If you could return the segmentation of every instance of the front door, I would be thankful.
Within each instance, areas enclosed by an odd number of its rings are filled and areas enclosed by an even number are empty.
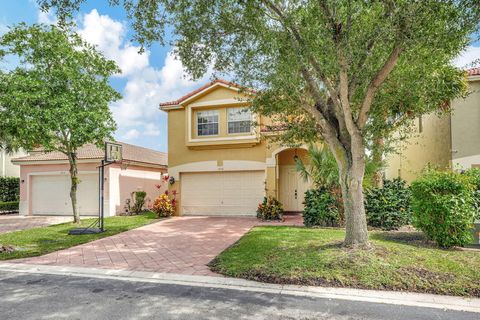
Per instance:
[[[280,201],[283,205],[285,211],[290,211],[294,212],[303,211],[304,207],[303,203],[304,201],[304,195],[309,187],[309,183],[304,180],[296,169],[294,165],[287,165],[283,166],[280,166],[280,179],[279,183],[280,191]]]

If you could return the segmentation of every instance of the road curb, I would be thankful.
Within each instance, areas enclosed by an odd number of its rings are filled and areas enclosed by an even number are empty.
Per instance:
[[[58,266],[37,265],[13,263],[0,263],[0,271],[23,273],[63,275],[137,282],[143,282],[224,289],[268,293],[328,299],[335,299],[355,301],[388,304],[430,308],[480,313],[480,299],[417,293],[339,288],[270,284],[234,278],[205,276],[199,276],[138,271]]]

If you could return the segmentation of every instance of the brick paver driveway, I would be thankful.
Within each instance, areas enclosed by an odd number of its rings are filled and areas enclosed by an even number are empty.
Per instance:
[[[30,216],[8,215],[0,215],[0,233],[21,230],[29,229],[37,227],[41,227],[65,222],[72,221],[72,217],[66,217],[44,216]]]
[[[206,266],[212,259],[235,242],[252,227],[259,224],[288,225],[301,225],[303,219],[299,216],[287,216],[285,222],[259,223],[257,219],[252,217],[175,217],[116,235],[64,250],[38,257],[15,260],[17,262],[38,264],[109,268],[174,273],[196,275],[216,275]]]

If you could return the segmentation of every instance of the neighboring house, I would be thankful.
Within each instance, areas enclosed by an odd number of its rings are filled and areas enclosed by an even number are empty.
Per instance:
[[[69,166],[67,158],[62,152],[51,152],[45,153],[36,151],[27,156],[12,160],[13,163],[20,166],[20,215],[72,215],[70,195],[70,183]],[[120,142],[123,151],[123,161],[105,167],[105,181],[104,204],[105,216],[112,216],[124,212],[126,201],[132,197],[132,192],[139,191],[147,192],[147,206],[152,204],[155,197],[163,191],[156,189],[156,185],[160,185],[162,174],[167,173],[167,154],[160,152]],[[92,144],[87,144],[78,150],[78,167],[80,182],[77,193],[78,207],[81,215],[98,215],[99,209],[99,166],[104,156],[104,150]]]
[[[235,84],[222,80],[216,80],[174,101],[161,103],[161,110],[168,112],[168,130],[169,174],[174,180],[169,189],[176,192],[178,215],[254,215],[259,204],[266,195],[273,196],[283,203],[285,211],[303,211],[304,192],[310,187],[296,171],[294,157],[297,156],[306,161],[306,148],[289,148],[270,143],[260,138],[260,130],[267,120],[251,112],[248,101],[253,91],[243,90]],[[254,127],[253,122],[261,124]]]
[[[5,151],[6,150],[0,149],[0,177],[20,177],[20,168],[17,166],[11,163],[11,160],[15,158],[22,157],[27,155],[27,153],[21,150],[10,154]]]
[[[416,120],[416,125],[419,135],[402,143],[400,147],[400,153],[392,155],[387,158],[387,167],[385,173],[387,179],[400,177],[410,182],[415,179],[421,170],[429,163],[444,168],[450,166],[456,169],[466,169],[474,167],[480,167],[480,68],[467,70],[470,95],[464,99],[456,99],[451,102],[452,113],[440,117],[432,114],[423,116]]]

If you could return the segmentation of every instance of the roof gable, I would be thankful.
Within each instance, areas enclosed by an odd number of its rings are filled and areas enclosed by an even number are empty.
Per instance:
[[[237,92],[241,91],[242,89],[246,92],[253,93],[256,91],[247,88],[243,88],[239,85],[222,79],[217,79],[185,95],[178,99],[173,101],[165,102],[159,104],[162,110],[167,110],[173,108],[177,108],[188,104],[200,98],[205,96],[219,88],[225,88]]]

